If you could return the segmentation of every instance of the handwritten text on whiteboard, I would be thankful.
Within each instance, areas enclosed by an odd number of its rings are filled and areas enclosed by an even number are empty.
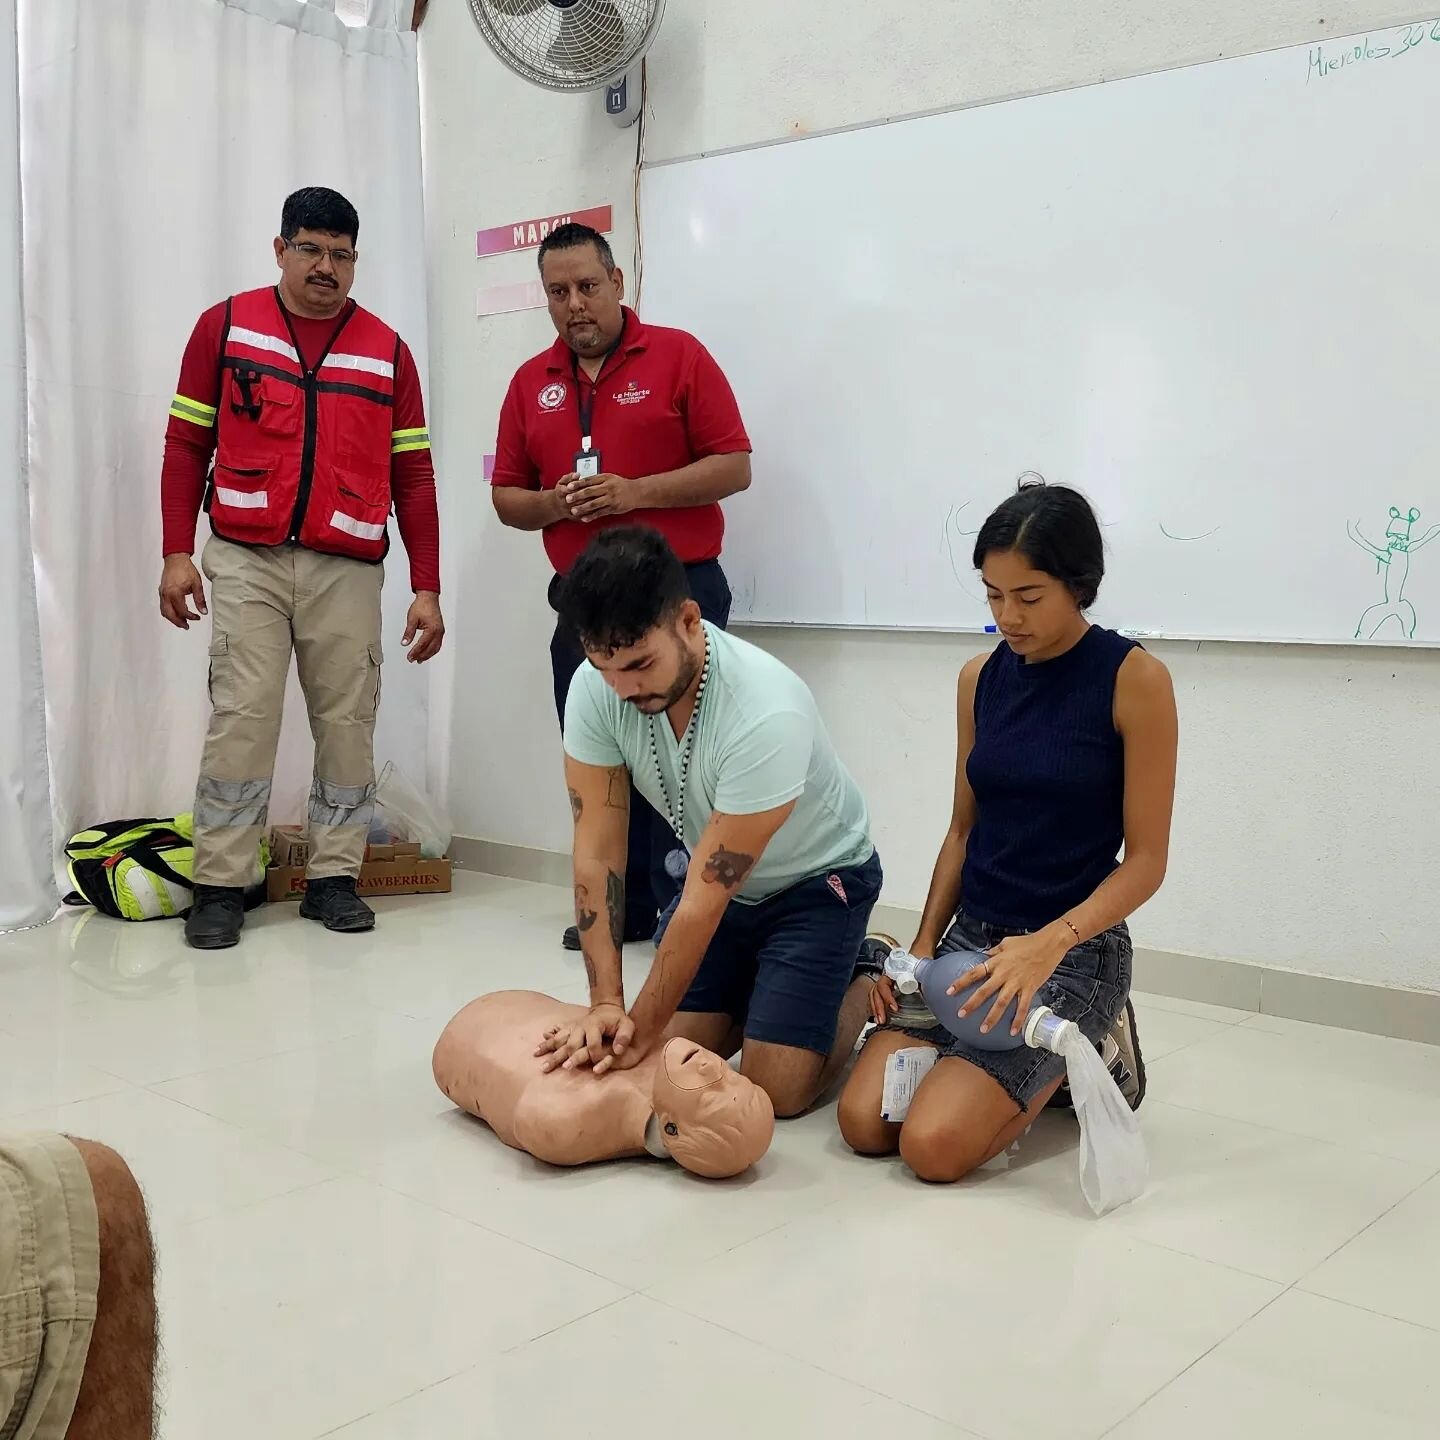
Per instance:
[[[1398,58],[1407,55],[1421,47],[1440,43],[1440,19],[1403,25],[1374,35],[1367,35],[1344,45],[1314,46],[1309,50],[1307,81],[1327,76],[1342,69],[1367,62]]]

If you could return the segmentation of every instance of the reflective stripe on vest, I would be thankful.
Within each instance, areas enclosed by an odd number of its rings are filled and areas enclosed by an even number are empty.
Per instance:
[[[393,362],[360,355],[331,353],[323,360],[320,370],[333,369],[366,372],[394,380]]]
[[[220,503],[234,508],[249,509],[261,509],[268,508],[268,492],[243,492],[216,485],[215,494]]]
[[[378,540],[384,536],[386,529],[384,523],[372,524],[337,510],[332,513],[330,520],[331,527],[356,537],[368,540]]]

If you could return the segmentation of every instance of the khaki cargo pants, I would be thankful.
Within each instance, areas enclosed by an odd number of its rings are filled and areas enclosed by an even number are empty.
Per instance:
[[[195,802],[195,882],[209,886],[246,887],[258,882],[258,846],[266,830],[285,691],[293,651],[315,741],[314,779],[309,802],[310,877],[358,876],[375,806],[373,739],[380,690],[382,566],[288,545],[272,549],[237,546],[216,537],[208,541],[201,562],[211,588],[210,692],[213,710]]]
[[[96,1316],[99,1281],[98,1217],[88,1172],[79,1151],[60,1135],[0,1136],[0,1436],[5,1440],[64,1440],[78,1398]]]

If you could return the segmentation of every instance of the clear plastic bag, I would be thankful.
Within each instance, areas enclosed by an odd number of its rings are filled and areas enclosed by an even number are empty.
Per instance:
[[[448,819],[441,805],[418,788],[391,762],[386,762],[376,785],[376,816],[370,833],[373,840],[380,836],[399,841],[419,842],[423,859],[441,859],[448,853],[452,837]]]
[[[1080,1184],[1085,1197],[1097,1217],[1137,1198],[1145,1190],[1149,1176],[1148,1156],[1138,1122],[1096,1049],[1074,1025],[1067,1026],[1059,1050],[1065,1059],[1072,1098],[1080,1127]]]

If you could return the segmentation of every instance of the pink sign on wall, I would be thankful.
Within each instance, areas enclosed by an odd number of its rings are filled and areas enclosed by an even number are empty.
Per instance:
[[[476,293],[476,316],[481,317],[546,307],[547,299],[543,286],[537,281],[495,285],[482,288]]]
[[[607,205],[517,222],[482,230],[477,233],[476,254],[478,258],[538,247],[554,230],[567,223],[584,224],[606,234],[613,228],[612,206]]]

